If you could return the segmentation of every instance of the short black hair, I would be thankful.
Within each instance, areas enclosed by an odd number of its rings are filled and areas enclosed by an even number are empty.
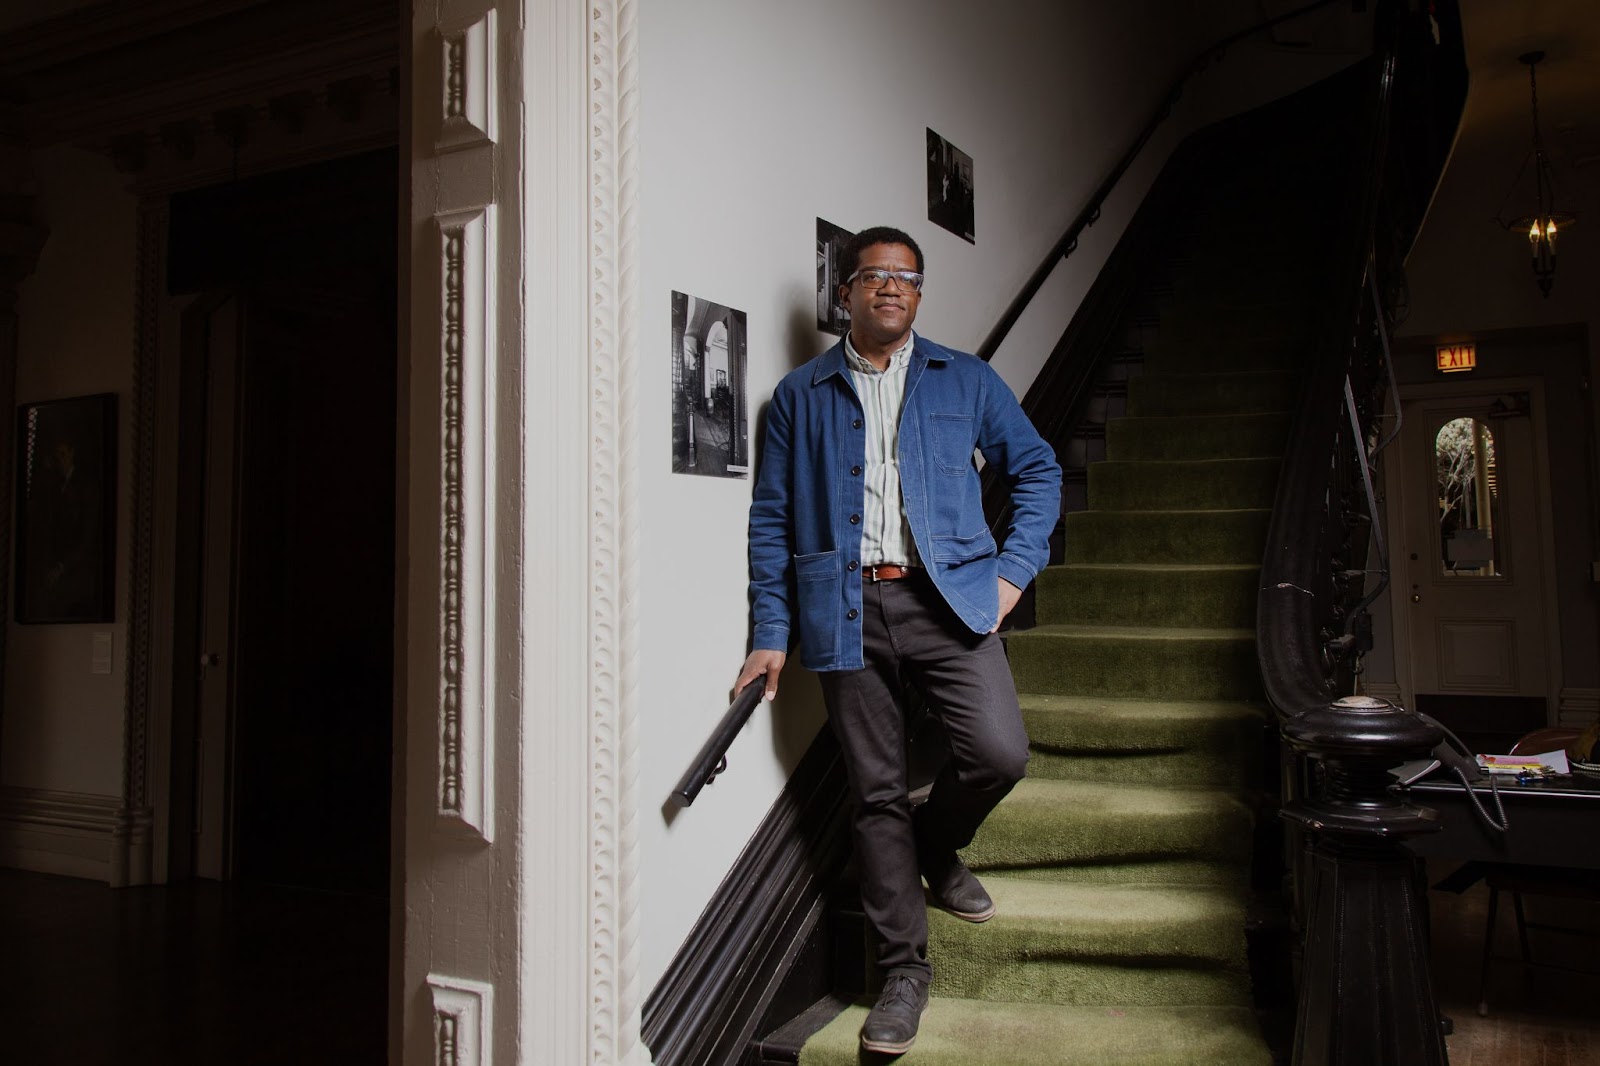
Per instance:
[[[896,228],[885,226],[876,226],[860,231],[843,244],[838,253],[837,276],[841,285],[858,269],[861,254],[868,247],[878,244],[896,244],[908,247],[914,255],[917,273],[924,273],[924,258],[920,247],[910,235]]]

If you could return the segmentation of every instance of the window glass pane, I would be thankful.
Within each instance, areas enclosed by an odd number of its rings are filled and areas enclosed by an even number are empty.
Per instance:
[[[1498,488],[1494,436],[1485,423],[1464,416],[1447,423],[1438,431],[1435,441],[1435,465],[1442,569],[1445,575],[1460,577],[1490,577],[1505,576],[1497,541],[1498,511]]]

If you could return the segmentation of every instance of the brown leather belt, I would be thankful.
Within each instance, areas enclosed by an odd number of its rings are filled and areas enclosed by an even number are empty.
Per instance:
[[[912,576],[916,572],[916,568],[890,564],[879,564],[862,567],[862,573],[867,580],[877,582],[899,580]]]

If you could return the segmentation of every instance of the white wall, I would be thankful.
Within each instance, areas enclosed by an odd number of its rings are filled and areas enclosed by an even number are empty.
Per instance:
[[[1172,80],[1199,48],[1237,27],[1182,17],[1162,0],[1011,4],[1004,17],[962,0],[864,5],[838,0],[800,4],[684,0],[641,10],[642,261],[643,437],[649,443],[643,481],[642,701],[643,982],[653,986],[824,720],[816,680],[796,665],[786,670],[778,703],[761,708],[731,751],[728,770],[690,809],[669,818],[664,800],[724,709],[748,643],[746,525],[751,482],[670,474],[670,292],[676,289],[748,312],[752,442],[759,457],[760,410],[780,377],[833,342],[815,329],[815,218],[853,229],[884,223],[908,230],[924,247],[928,280],[917,329],[944,343],[972,351],[1137,133]],[[1298,87],[1348,61],[1349,56],[1306,58],[1282,71],[1245,48],[1205,77],[1237,80],[1246,90],[1195,90],[1050,289],[1050,311],[1025,322],[994,364],[1018,394],[1025,390],[1162,164],[1197,115],[1211,119]],[[929,126],[974,159],[977,243],[970,244],[926,221],[924,131]]]
[[[1346,67],[1365,53],[1331,48],[1309,52],[1278,47],[1258,36],[1238,43],[1207,65],[1187,83],[1168,120],[1159,127],[1107,199],[1100,219],[1081,234],[1076,252],[1056,265],[1035,299],[1013,327],[991,363],[1018,395],[1023,395],[1041,369],[1174,150],[1195,131],[1305,87]],[[1173,75],[1169,74],[1134,118],[1124,113],[1125,131],[1084,130],[1085,144],[1101,138],[1093,153],[1104,160],[1093,166],[1074,165],[1061,178],[1071,213],[1053,235],[1058,237],[1136,136]],[[1207,45],[1227,37],[1230,29],[1257,24],[1259,16],[1252,14],[1243,19],[1217,19],[1191,38],[1180,58],[1190,59]],[[1014,268],[1021,270],[1000,306],[987,318],[986,331],[1055,238],[1037,252],[1014,256]],[[1327,15],[1336,14],[1349,23],[1341,37],[1366,41],[1368,17],[1325,11],[1317,15],[1325,29]]]
[[[21,285],[18,306],[19,333],[16,399],[20,403],[106,392],[118,393],[117,622],[97,625],[17,625],[8,603],[4,707],[0,727],[0,785],[107,796],[121,794],[129,509],[128,498],[134,309],[136,202],[105,158],[63,146],[35,153],[30,162],[38,184],[37,216],[50,230],[35,273]],[[112,633],[114,667],[109,675],[90,674],[92,634]],[[10,411],[5,432],[13,432]]]

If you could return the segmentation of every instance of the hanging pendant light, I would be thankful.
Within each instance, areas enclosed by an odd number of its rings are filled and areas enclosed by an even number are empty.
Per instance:
[[[1534,211],[1504,222],[1498,214],[1496,220],[1509,230],[1525,234],[1529,242],[1533,269],[1538,286],[1545,297],[1549,297],[1556,267],[1556,243],[1558,235],[1576,221],[1576,215],[1556,210],[1552,164],[1544,148],[1539,124],[1536,67],[1545,57],[1544,51],[1533,51],[1520,55],[1518,60],[1529,67],[1533,131],[1533,146],[1507,195],[1508,201],[1532,162],[1534,172],[1535,198]]]

